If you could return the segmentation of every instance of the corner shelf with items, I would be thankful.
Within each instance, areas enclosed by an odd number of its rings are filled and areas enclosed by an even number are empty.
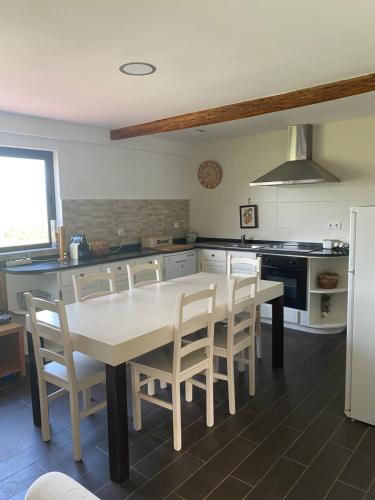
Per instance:
[[[308,294],[308,324],[310,328],[328,330],[323,333],[337,333],[346,328],[347,320],[347,300],[348,284],[347,280],[348,264],[348,260],[347,256],[339,256],[337,257],[315,257],[309,259]],[[339,281],[337,287],[329,289],[320,287],[318,283],[318,275],[325,272],[333,272],[339,274]],[[326,297],[325,308],[329,310],[322,313],[323,306],[322,302]]]

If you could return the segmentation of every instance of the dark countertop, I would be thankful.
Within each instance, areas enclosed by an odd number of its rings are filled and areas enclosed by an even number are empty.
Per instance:
[[[126,251],[119,253],[114,253],[107,256],[82,258],[78,260],[74,260],[60,261],[52,257],[50,259],[34,257],[31,264],[8,267],[4,266],[0,267],[0,270],[6,273],[15,274],[34,274],[60,271],[89,266],[114,262],[122,260],[132,259],[150,256],[162,253],[161,251],[145,250],[140,248],[137,250]]]
[[[156,250],[143,249],[137,245],[132,245],[127,249],[126,247],[120,252],[101,257],[92,257],[75,260],[59,261],[54,257],[49,258],[39,257],[34,257],[32,264],[10,267],[4,265],[0,266],[0,271],[11,274],[34,274],[63,271],[69,269],[84,267],[100,264],[104,264],[123,260],[140,258],[158,254],[170,254],[170,252],[164,252]],[[348,249],[340,250],[324,250],[321,244],[317,243],[307,243],[289,242],[298,247],[298,251],[294,250],[292,245],[286,249],[276,249],[269,246],[287,242],[256,240],[252,240],[245,245],[241,245],[239,240],[214,238],[198,238],[195,248],[219,249],[237,251],[243,251],[254,252],[258,254],[291,255],[305,257],[327,257],[348,256]],[[256,249],[251,247],[256,245]]]
[[[235,251],[244,251],[253,252],[258,254],[289,255],[305,257],[335,257],[348,255],[348,249],[337,249],[327,250],[322,248],[322,244],[318,243],[296,242],[275,241],[251,240],[244,245],[241,245],[239,240],[231,239],[199,238],[195,246],[198,248],[215,249],[219,249]],[[274,248],[278,245],[283,245],[283,248]]]

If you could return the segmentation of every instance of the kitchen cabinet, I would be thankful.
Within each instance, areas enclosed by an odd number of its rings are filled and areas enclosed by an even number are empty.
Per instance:
[[[176,278],[193,274],[197,272],[196,255],[196,250],[190,250],[192,251],[173,253],[175,254],[169,254],[164,257],[165,267],[165,280],[168,280]]]
[[[119,292],[127,290],[129,287],[128,275],[127,270],[127,265],[133,265],[137,262],[134,260],[122,260],[124,261],[119,261],[109,264],[102,264],[102,271],[107,271],[105,270],[110,269],[113,274],[114,272],[116,279],[116,283],[117,291]],[[108,283],[106,285],[108,288]]]
[[[198,253],[198,269],[203,272],[219,274],[226,274],[226,266],[227,252],[224,250],[200,249]]]

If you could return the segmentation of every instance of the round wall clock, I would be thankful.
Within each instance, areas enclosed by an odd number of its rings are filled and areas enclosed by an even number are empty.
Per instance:
[[[208,160],[210,161],[205,161],[199,166],[198,173],[198,178],[200,182],[205,188],[210,189],[216,188],[220,183],[222,179],[222,169],[220,165],[216,161]]]

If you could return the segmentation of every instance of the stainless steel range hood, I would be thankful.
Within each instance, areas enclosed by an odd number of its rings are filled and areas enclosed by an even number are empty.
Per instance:
[[[264,175],[249,184],[251,186],[274,185],[306,184],[332,182],[339,182],[339,179],[312,160],[312,125],[305,124],[301,125],[288,126],[288,160]]]

